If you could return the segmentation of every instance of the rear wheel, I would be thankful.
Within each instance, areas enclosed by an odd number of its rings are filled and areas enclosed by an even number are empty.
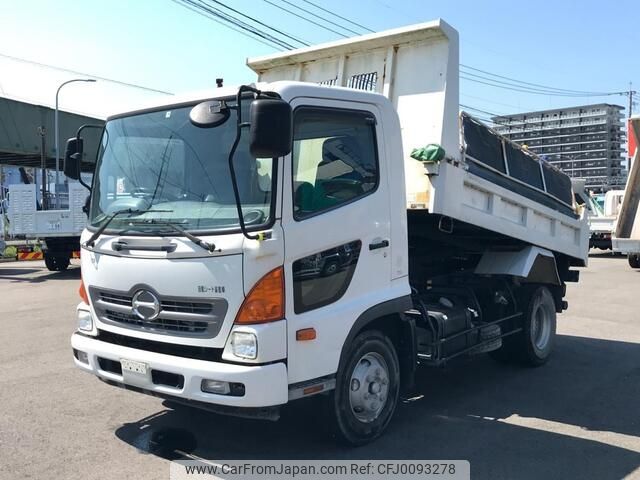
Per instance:
[[[335,390],[329,398],[329,410],[333,430],[341,440],[352,445],[363,445],[379,437],[389,424],[398,402],[400,379],[399,361],[393,344],[389,338],[379,331],[371,330],[359,334],[354,340],[338,371]]]
[[[70,263],[69,257],[48,255],[45,252],[44,257],[45,264],[48,270],[53,271],[63,271],[67,269]]]
[[[556,312],[554,298],[547,287],[537,287],[528,298],[527,305],[523,313],[524,317],[521,324],[523,331],[503,339],[503,346],[489,355],[500,361],[523,363],[529,366],[540,366],[548,361],[555,342],[556,328]]]
[[[631,268],[640,268],[640,254],[628,254],[628,262]]]

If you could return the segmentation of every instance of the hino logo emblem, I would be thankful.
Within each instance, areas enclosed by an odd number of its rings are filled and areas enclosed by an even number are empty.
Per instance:
[[[157,318],[160,312],[160,302],[155,294],[147,290],[139,290],[134,295],[132,299],[132,310],[139,318],[145,321],[151,321]]]

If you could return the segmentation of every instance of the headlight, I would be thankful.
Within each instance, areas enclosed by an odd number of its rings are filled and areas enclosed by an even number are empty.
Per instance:
[[[237,357],[247,359],[257,359],[257,338],[253,333],[243,332],[234,332],[231,339],[232,353]]]
[[[84,331],[90,331],[93,329],[93,325],[92,316],[90,312],[85,310],[77,310],[77,329]]]

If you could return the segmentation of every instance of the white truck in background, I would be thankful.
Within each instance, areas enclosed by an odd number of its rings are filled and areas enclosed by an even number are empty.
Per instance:
[[[590,232],[589,247],[604,250],[612,250],[612,238],[624,195],[624,190],[609,190],[604,195],[604,202],[602,207],[594,197],[590,196],[586,199],[588,211],[588,219]]]
[[[556,314],[566,309],[565,283],[579,280],[573,267],[587,264],[588,228],[586,216],[575,212],[570,178],[458,110],[458,33],[444,21],[436,21],[249,60],[259,82],[237,88],[224,87],[113,116],[107,121],[93,181],[88,225],[81,238],[82,280],[76,330],[71,339],[75,364],[108,384],[227,414],[277,420],[281,406],[301,398],[321,394],[329,408],[327,421],[342,440],[357,445],[372,441],[386,429],[398,404],[401,389],[410,389],[418,366],[441,366],[461,356],[489,353],[499,360],[537,366],[547,362],[554,346]],[[79,174],[72,158],[81,152],[79,137],[68,141],[65,168],[72,179]],[[431,155],[416,150],[431,144]]]
[[[627,255],[629,264],[633,268],[640,268],[640,161],[638,161],[640,149],[636,147],[635,152],[632,159],[622,202],[615,227],[615,233],[612,240],[613,250],[615,252]],[[640,117],[637,116],[630,119],[629,125],[630,125],[629,137],[634,136],[636,145],[640,144]]]
[[[86,224],[87,217],[84,209],[89,189],[77,182],[70,182],[61,208],[46,209],[40,208],[37,197],[37,185],[33,183],[25,184],[13,184],[8,187],[9,195],[8,207],[9,229],[10,236],[42,241],[43,254],[46,267],[51,271],[62,271],[68,268],[73,252],[79,251],[80,245],[80,236]]]

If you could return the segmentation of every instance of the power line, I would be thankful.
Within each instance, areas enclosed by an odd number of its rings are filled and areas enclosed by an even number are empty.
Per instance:
[[[219,19],[224,22],[223,25],[242,29],[255,37],[259,37],[270,44],[270,46],[282,49],[290,50],[295,48],[293,45],[283,40],[237,18],[206,3],[202,0],[173,0],[174,2],[186,7],[190,6],[207,14],[206,16],[213,20]]]
[[[487,115],[491,116],[490,117],[476,116],[478,118],[486,122],[491,123],[498,125],[508,126],[508,124],[495,120],[491,117],[499,117],[503,115],[501,115],[474,107],[462,104],[460,104],[460,107]]]
[[[99,80],[130,87],[163,94],[173,95],[173,93],[140,85],[113,79],[92,74],[56,66],[22,58],[0,53],[0,57],[6,58],[17,62],[29,64],[52,69],[68,73],[90,77]]]
[[[208,4],[203,0],[180,0],[184,3],[187,3],[203,10],[212,15],[258,36],[276,45],[289,50],[297,48],[294,45],[252,25],[247,23]]]
[[[527,89],[501,85],[487,81],[483,81],[473,78],[465,76],[464,72],[460,73],[460,78],[466,80],[481,84],[503,89],[508,90],[531,94],[550,96],[569,97],[573,97],[602,96],[616,95],[621,94],[616,92],[608,93],[601,95],[585,95],[563,94],[549,91],[545,92],[546,91],[527,90]]]
[[[502,116],[502,115],[491,112],[473,107],[468,105],[460,104],[460,107],[465,108],[476,111],[482,113],[492,116]]]
[[[583,94],[589,96],[598,96],[607,95],[610,93],[598,92],[594,92],[575,90],[564,89],[555,87],[547,86],[539,84],[528,82],[521,80],[492,73],[481,69],[460,63],[460,67],[468,69],[498,78],[512,81],[520,84],[542,88],[540,89],[553,90],[559,92],[579,94]]]
[[[309,42],[298,38],[288,34],[271,26],[260,21],[255,18],[241,12],[217,0],[207,0],[221,6],[237,14],[269,29],[283,36],[299,43],[305,46],[309,46],[311,44]]]
[[[375,31],[367,27],[353,21],[327,9],[308,0],[302,0],[306,3],[313,6],[318,9],[331,14],[355,26],[367,31],[371,33],[375,33]]]
[[[239,28],[237,28],[204,12],[197,8],[185,3],[181,3],[180,0],[170,0],[180,6],[185,8],[207,19],[215,22],[246,37],[256,41],[262,44],[273,48],[275,45],[255,36]],[[282,47],[276,46],[280,50],[282,50]]]
[[[342,33],[332,29],[326,26],[314,21],[307,18],[269,0],[263,0],[267,3],[298,18],[299,18],[326,30],[339,35],[344,38],[348,38],[348,36]]]
[[[555,96],[572,97],[582,97],[605,96],[615,95],[618,93],[612,92],[595,92],[587,94],[577,93],[564,93],[551,90],[529,87],[516,83],[493,79],[489,77],[462,71],[461,74],[461,78],[473,81],[477,79],[483,80],[486,82],[491,82],[491,85],[501,88],[515,88],[522,92]]]
[[[361,33],[353,30],[337,23],[318,14],[297,5],[288,0],[280,0],[281,2],[291,6],[301,11],[311,15],[326,22],[331,25],[333,25],[355,35],[361,35]]]
[[[483,102],[501,106],[502,107],[509,107],[510,109],[525,110],[530,110],[532,111],[536,109],[532,107],[531,108],[525,107],[521,105],[516,105],[508,103],[505,103],[489,99],[485,97],[481,97],[472,95],[465,93],[460,93],[461,97],[464,97]]]

